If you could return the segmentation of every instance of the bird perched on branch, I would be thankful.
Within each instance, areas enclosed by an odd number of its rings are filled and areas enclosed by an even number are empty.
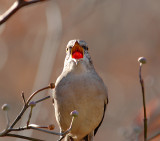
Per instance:
[[[63,71],[56,81],[55,88],[53,92],[53,97],[55,112],[56,119],[60,128],[61,132],[65,132],[69,128],[72,118],[70,115],[71,111],[76,110],[79,112],[78,116],[75,120],[72,128],[70,132],[65,136],[65,141],[92,141],[93,137],[96,133],[102,122],[105,114],[106,107],[108,100],[107,89],[103,81],[97,73],[94,67],[90,56],[88,52],[88,47],[86,42],[82,40],[70,40],[66,48],[66,54]]]

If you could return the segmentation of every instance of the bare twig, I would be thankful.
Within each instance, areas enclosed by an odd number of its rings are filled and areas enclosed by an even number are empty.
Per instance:
[[[51,85],[48,86],[43,88],[39,90],[38,90],[31,95],[28,99],[26,103],[19,114],[14,121],[10,127],[11,128],[13,128],[15,124],[19,121],[26,110],[29,106],[30,105],[28,105],[32,98],[38,93],[44,90],[52,88],[51,89],[54,87],[51,87]]]
[[[31,117],[32,116],[33,106],[31,106],[31,107],[28,119],[27,124],[27,128],[29,126]]]
[[[11,125],[10,128],[13,128],[17,122],[21,119],[22,116],[28,107],[28,105],[24,105],[24,106],[19,114]]]
[[[49,130],[41,129],[45,127],[44,126],[40,127],[42,126],[36,125],[30,124],[30,125],[18,128],[14,128],[9,130],[10,131],[20,131],[27,130],[31,129],[36,130],[47,133],[60,136],[64,136],[71,131],[73,124],[73,123],[75,119],[75,117],[73,116],[71,121],[70,126],[65,132],[61,133],[55,132]]]
[[[27,126],[23,127],[9,129],[8,132],[15,131],[20,131],[32,129],[35,130],[42,132],[44,132],[50,134],[61,136],[62,136],[59,141],[63,138],[64,138],[66,134],[70,132],[72,128],[74,120],[75,120],[75,116],[72,116],[71,124],[70,125],[69,129],[62,133],[54,132],[49,130],[41,129],[45,127],[41,126],[43,127],[40,126],[31,124]],[[43,141],[42,140],[29,137],[19,135],[15,134],[6,133],[2,136],[10,136],[20,138],[31,140],[39,141]]]
[[[31,129],[38,130],[39,131],[51,134],[65,137],[65,135],[71,131],[75,118],[76,117],[72,116],[72,120],[71,121],[70,126],[65,132],[61,133],[59,133],[47,130],[35,127],[31,126],[28,127]]]
[[[43,140],[30,137],[22,136],[23,135],[11,134],[9,133],[4,136],[14,137],[18,138],[25,139],[33,141],[45,141]]]
[[[6,129],[9,127],[10,121],[8,113],[8,111],[6,111],[6,113],[7,125]]]
[[[45,100],[51,97],[49,96],[47,96],[39,100],[35,101],[36,104]]]
[[[50,85],[41,89],[36,91],[28,98],[27,103],[28,105],[29,103],[34,96],[38,93],[44,90],[49,89],[53,89],[55,87],[51,85],[54,85],[51,83]]]
[[[24,97],[24,93],[23,91],[21,95],[24,103],[25,104],[26,104],[25,95]]]
[[[22,116],[25,112],[27,109],[27,108],[31,106],[33,109],[33,105],[30,104],[31,99],[37,94],[42,91],[48,89],[53,89],[54,88],[54,84],[52,82],[50,85],[39,90],[38,90],[31,95],[28,99],[27,102],[26,101],[21,111],[17,117],[15,119],[11,125],[10,127],[9,124],[9,118],[7,114],[7,120],[8,124],[7,122],[7,127],[4,131],[0,132],[0,136],[4,136],[8,135],[9,132],[11,132],[16,123],[20,120]],[[3,104],[5,105],[1,108],[6,112],[8,112],[9,107],[8,106],[7,104]],[[29,119],[30,121],[31,116],[30,114],[28,121]],[[40,101],[42,101],[41,99]]]
[[[59,140],[57,141],[61,141],[65,136],[65,135],[71,131],[73,124],[73,123],[75,119],[78,115],[78,112],[75,110],[71,112],[72,119],[69,129],[63,133],[62,134]]]
[[[47,89],[53,89],[55,87],[54,83],[51,83],[50,85],[39,90],[38,90],[31,95],[28,99],[26,103],[25,100],[23,92],[22,95],[24,102],[24,106],[19,114],[11,125],[10,127],[9,124],[9,118],[7,114],[7,128],[3,131],[0,133],[0,137],[4,137],[8,136],[13,137],[24,139],[35,141],[44,141],[39,139],[38,139],[21,135],[13,134],[12,134],[9,132],[16,131],[20,131],[32,129],[35,130],[42,132],[48,133],[50,134],[57,135],[61,137],[59,140],[59,141],[67,135],[71,130],[73,125],[74,119],[78,116],[78,112],[75,110],[71,112],[72,119],[70,125],[70,126],[65,132],[61,133],[51,131],[49,131],[54,129],[54,125],[53,124],[48,126],[41,126],[34,124],[30,124],[30,120],[32,116],[32,111],[34,106],[35,108],[36,104],[37,103],[38,103],[51,97],[49,96],[48,96],[39,100],[35,101],[31,101],[34,96],[40,92]],[[21,118],[24,113],[29,106],[31,109],[28,118],[27,125],[23,127],[15,128],[13,128],[15,125]],[[2,107],[2,109],[6,112],[8,112],[9,108],[10,107],[6,104],[5,103]],[[47,129],[49,130],[46,130]]]
[[[30,5],[34,3],[45,1],[47,0],[17,0],[17,1],[13,3],[13,4],[6,12],[1,15],[0,16],[0,25],[7,21],[10,17],[20,9],[25,6]]]
[[[140,62],[139,75],[140,82],[142,91],[143,103],[144,117],[144,141],[147,141],[147,117],[146,110],[145,95],[144,82],[141,74],[142,66],[142,65],[146,63],[146,59],[143,57],[141,57],[137,60]]]

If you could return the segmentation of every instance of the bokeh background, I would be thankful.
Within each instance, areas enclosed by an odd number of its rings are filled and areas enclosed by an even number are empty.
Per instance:
[[[145,83],[146,98],[148,114],[149,130],[149,136],[160,130],[160,52],[160,1],[154,0],[81,0],[52,0],[41,3],[39,3],[25,7],[12,16],[6,23],[0,26],[0,106],[7,102],[10,106],[9,116],[12,122],[16,116],[20,111],[23,105],[21,94],[23,90],[26,98],[33,92],[38,89],[46,86],[51,82],[55,82],[62,70],[65,53],[65,48],[68,41],[72,39],[84,39],[88,44],[90,53],[94,64],[97,71],[103,79],[108,88],[109,94],[109,103],[104,121],[95,138],[95,141],[134,141],[138,140],[143,141],[143,117],[141,89],[138,76],[139,64],[137,61],[138,57],[143,56],[147,58],[147,64],[143,66],[143,76]],[[59,131],[55,119],[51,100],[48,100],[36,105],[31,122],[42,125],[47,125],[52,123],[56,126],[55,131]],[[26,131],[19,134],[36,137],[48,141],[56,141],[57,136],[36,132],[30,132]],[[14,0],[0,0],[0,14],[4,13],[9,7],[13,4]],[[0,130],[4,129],[6,125],[5,114],[0,109]],[[29,115],[25,114],[22,120],[17,126],[24,126]],[[21,141],[22,139],[5,138],[0,138],[0,141]],[[37,99],[41,98],[51,93],[50,91],[46,91],[35,98]],[[154,141],[159,141],[157,137]]]

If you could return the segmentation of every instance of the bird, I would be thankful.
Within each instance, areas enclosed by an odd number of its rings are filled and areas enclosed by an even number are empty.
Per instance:
[[[52,94],[52,98],[55,111],[55,116],[61,133],[65,132],[69,127],[71,123],[72,118],[70,115],[71,111],[78,110],[78,116],[75,120],[71,130],[64,138],[65,141],[92,141],[103,121],[105,114],[106,109],[108,102],[108,93],[107,88],[102,79],[96,71],[88,51],[88,44],[83,40],[75,39],[69,41],[66,47],[66,56],[64,62],[64,66],[62,72],[55,82],[55,88]]]

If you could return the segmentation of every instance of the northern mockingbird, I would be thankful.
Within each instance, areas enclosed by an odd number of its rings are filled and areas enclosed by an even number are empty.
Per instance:
[[[66,49],[66,54],[63,71],[56,81],[55,86],[53,93],[53,97],[55,112],[56,119],[60,128],[61,132],[65,131],[69,128],[71,121],[72,116],[70,116],[71,111],[76,110],[79,112],[78,116],[75,120],[71,131],[66,135],[65,140],[68,141],[92,141],[93,137],[96,133],[102,122],[105,114],[106,106],[108,102],[107,89],[103,81],[100,77],[95,70],[90,56],[88,52],[88,47],[85,41],[81,40],[72,40],[68,42]]]

